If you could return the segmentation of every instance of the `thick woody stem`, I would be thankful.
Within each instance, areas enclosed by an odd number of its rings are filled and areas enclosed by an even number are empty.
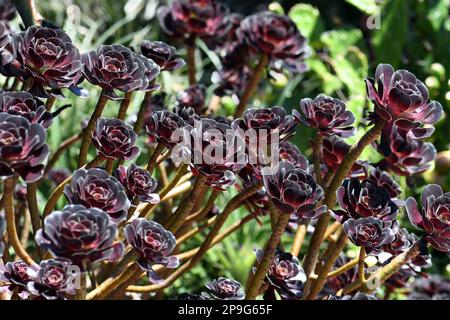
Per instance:
[[[306,297],[306,300],[314,300],[319,293],[322,289],[326,281],[329,272],[334,265],[341,252],[345,247],[347,243],[348,239],[347,235],[342,231],[335,245],[334,244],[334,249],[328,257],[320,271],[317,279],[312,286],[312,288],[309,293]]]
[[[338,268],[328,273],[327,277],[329,278],[336,277],[342,274],[351,269],[358,264],[359,260],[359,257],[352,260]]]
[[[304,240],[306,235],[307,227],[306,225],[299,225],[296,232],[293,244],[291,249],[291,253],[292,255],[297,257],[299,254]]]
[[[277,246],[280,241],[281,237],[287,226],[289,222],[290,214],[280,214],[275,228],[272,232],[270,239],[264,251],[263,256],[247,289],[246,296],[246,300],[254,300],[259,293],[261,286],[266,275],[269,269],[275,255]]]
[[[56,98],[52,95],[51,95],[47,98],[46,105],[46,109],[49,113],[50,112],[56,101]]]
[[[235,112],[234,117],[238,118],[242,116],[250,99],[254,94],[261,80],[261,78],[266,68],[269,63],[269,55],[263,54],[260,59],[259,63],[254,70],[253,74],[248,83],[241,97],[238,105]]]
[[[187,49],[187,55],[188,73],[189,83],[190,85],[194,85],[197,83],[196,78],[196,61],[195,54],[196,52],[195,39],[192,39],[190,44],[188,44]]]
[[[4,191],[3,200],[6,219],[7,228],[7,233],[8,241],[11,245],[16,253],[23,261],[29,265],[37,264],[34,261],[22,246],[22,245],[18,237],[14,211],[13,196],[15,185],[15,177],[10,177],[5,180],[4,185]]]
[[[101,116],[108,100],[108,98],[105,94],[105,91],[103,90],[100,96],[94,111],[90,118],[88,123],[83,133],[83,135],[78,162],[78,168],[79,168],[86,164],[87,157],[92,138],[91,136],[94,129],[97,121]]]
[[[146,170],[151,174],[152,174],[157,164],[158,157],[160,156],[163,151],[164,151],[165,147],[163,144],[160,143],[159,142],[150,158]]]
[[[374,126],[368,131],[364,135],[350,150],[340,165],[339,168],[327,188],[325,195],[324,203],[329,209],[333,209],[336,199],[336,190],[341,185],[342,181],[349,173],[353,165],[367,146],[380,136],[382,129],[385,124],[385,120],[377,120]],[[304,260],[303,267],[308,278],[306,286],[311,282],[310,276],[315,267],[319,251],[330,220],[330,214],[327,212],[319,218],[317,223],[307,252]]]
[[[318,133],[317,132],[317,137],[312,141],[313,153],[313,162],[315,175],[317,183],[321,186],[324,187],[321,170],[321,160],[320,162],[321,154],[321,147],[323,140],[323,136]]]
[[[124,97],[123,100],[122,100],[120,105],[119,110],[117,117],[120,120],[124,120],[131,101],[133,91],[132,93],[132,91],[124,93]]]
[[[364,247],[360,247],[360,251],[358,259],[358,278],[361,283],[365,283],[366,279],[365,278],[364,270],[365,265],[366,251]]]
[[[34,25],[37,24],[37,25],[41,24],[42,18],[39,13],[37,9],[33,0],[13,0],[13,1],[18,12],[21,17],[25,27],[29,27]]]

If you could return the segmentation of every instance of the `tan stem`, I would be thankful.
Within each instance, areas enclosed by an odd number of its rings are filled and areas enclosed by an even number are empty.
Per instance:
[[[306,235],[307,227],[306,225],[299,225],[296,232],[293,244],[291,249],[291,253],[292,255],[297,257],[299,254],[304,240]]]

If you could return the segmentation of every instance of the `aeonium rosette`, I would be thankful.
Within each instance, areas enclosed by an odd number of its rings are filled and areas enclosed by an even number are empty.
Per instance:
[[[374,113],[369,117],[373,120],[379,118],[384,119],[390,125],[395,124],[400,128],[408,131],[408,137],[416,139],[422,139],[431,136],[434,130],[434,127],[423,128],[422,125],[433,125],[442,117],[443,109],[439,102],[435,101],[430,101],[427,87],[410,72],[406,70],[394,70],[390,64],[378,64],[375,74],[375,79],[367,78],[366,82],[369,99],[374,103],[375,109]]]
[[[322,188],[316,183],[315,178],[304,170],[295,167],[293,164],[286,161],[281,161],[276,168],[272,170],[276,171],[271,175],[264,175],[263,180],[265,189],[268,196],[281,213],[286,214],[295,214],[301,218],[315,219],[327,211],[327,207],[324,205],[319,206],[319,203],[323,200],[324,192]]]
[[[100,209],[106,213],[114,223],[118,223],[124,220],[131,205],[124,188],[120,182],[114,177],[109,175],[105,170],[93,168],[88,170],[81,168],[74,172],[70,183],[64,187],[64,193],[70,203],[83,205],[88,208],[96,208]]]
[[[150,281],[154,283],[161,283],[163,281],[153,269],[152,265],[162,265],[168,268],[176,268],[179,264],[178,257],[170,255],[175,247],[176,243],[176,240],[173,234],[169,231],[165,230],[163,226],[156,222],[148,220],[144,218],[138,218],[126,225],[124,231],[127,242],[132,246],[139,256],[138,263],[141,268],[146,270]]]
[[[180,156],[179,160],[189,164],[195,176],[204,175],[207,179],[205,183],[209,186],[217,190],[224,190],[228,187],[235,184],[236,180],[235,174],[243,168],[247,163],[247,157],[244,140],[228,124],[218,122],[212,119],[202,118],[189,130],[184,130],[183,143],[177,146],[176,151]]]
[[[202,296],[207,299],[218,300],[243,300],[245,296],[244,292],[241,288],[241,284],[235,280],[222,277],[218,277],[220,278],[207,282],[205,286],[208,290],[208,292],[202,292]]]
[[[189,130],[188,124],[178,115],[176,113],[166,110],[161,111],[153,112],[147,121],[145,128],[146,131],[149,136],[151,142],[156,142],[160,143],[170,149],[182,141],[183,134],[180,134],[180,131]]]
[[[42,97],[47,97],[49,93],[48,89],[59,94],[61,89],[68,88],[77,94],[76,86],[79,82],[82,76],[81,71],[82,66],[81,55],[78,50],[73,44],[71,39],[63,30],[55,28],[49,28],[38,26],[32,26],[24,31],[13,35],[11,43],[14,57],[18,62],[20,66],[16,75],[20,75],[25,79],[32,79],[32,86],[29,91],[35,95]]]
[[[268,291],[264,294],[265,298],[270,296],[275,291],[279,294],[281,298],[285,300],[300,299],[303,295],[303,284],[306,280],[306,276],[300,264],[298,258],[289,253],[287,253],[277,250],[269,269],[266,278],[269,286]],[[256,250],[256,256],[258,263],[261,263],[263,256],[263,250]]]
[[[42,229],[38,230],[36,234],[36,242],[42,247],[50,251],[55,257],[68,259],[80,267],[83,268],[87,262],[95,262],[107,260],[114,261],[118,259],[123,255],[124,247],[123,243],[115,241],[117,233],[117,226],[111,222],[109,216],[102,210],[95,208],[87,208],[81,205],[67,205],[62,210],[53,212],[45,218]]]
[[[46,128],[50,127],[53,121],[53,117],[51,113],[47,111],[45,106],[43,102],[35,97],[29,93],[24,91],[17,92],[6,92],[0,93],[0,112],[5,112],[10,114],[24,117],[31,123],[37,123]]]
[[[420,210],[415,199],[411,197],[406,200],[406,209],[409,219],[412,224],[426,232],[426,239],[436,250],[446,252],[450,255],[450,193],[444,193],[442,189],[439,185],[432,184],[425,187],[421,197],[422,209]]]
[[[117,170],[117,176],[122,185],[124,186],[128,193],[130,198],[137,197],[140,201],[147,202],[154,204],[158,203],[160,199],[159,195],[154,192],[157,186],[157,181],[150,174],[147,170],[138,167],[134,164],[132,164],[127,168],[121,165]]]
[[[49,154],[49,149],[46,140],[47,135],[45,129],[40,125],[36,123],[30,123],[25,117],[14,115],[8,113],[0,112],[0,177],[9,177],[16,173],[22,177],[26,182],[34,182],[42,178],[44,169],[44,164]]]
[[[95,51],[86,52],[82,55],[83,67],[82,72],[86,79],[90,82],[101,87],[108,98],[115,100],[120,99],[113,90],[118,90],[124,92],[128,92],[137,90],[142,91],[150,91],[157,88],[153,81],[160,72],[159,66],[151,60],[137,53],[122,45],[102,45]]]
[[[0,293],[12,293],[16,292],[21,299],[27,299],[30,294],[27,288],[27,283],[31,280],[28,273],[29,266],[25,262],[21,260],[16,261],[8,262],[4,265],[0,264],[0,280],[3,284],[0,287]]]
[[[185,65],[185,61],[178,55],[175,48],[163,42],[159,41],[146,41],[141,42],[140,49],[141,54],[147,58],[152,60],[159,66],[161,71],[173,71],[182,67]]]
[[[254,14],[244,19],[240,24],[240,28],[236,31],[240,41],[249,46],[253,52],[258,53],[267,54],[271,61],[273,67],[279,68],[278,62],[286,68],[294,72],[304,72],[307,68],[304,59],[309,54],[309,49],[306,44],[306,38],[302,36],[296,25],[288,16],[280,15],[267,11]]]

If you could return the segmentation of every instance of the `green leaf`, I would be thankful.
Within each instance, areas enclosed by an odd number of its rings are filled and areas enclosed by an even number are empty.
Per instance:
[[[376,0],[344,0],[348,3],[354,6],[360,10],[368,15],[371,15],[378,14],[379,10],[379,8]]]
[[[320,14],[318,9],[308,4],[301,3],[293,6],[289,12],[289,17],[293,20],[297,27],[301,32],[304,36],[311,40],[316,40],[323,31],[324,27],[323,23],[320,17]]]
[[[377,59],[377,63],[388,63],[394,66],[394,68],[399,67],[402,58],[405,45],[408,28],[408,13],[409,1],[401,0],[391,0],[386,2],[382,9],[380,29],[376,30],[374,34],[373,41],[374,46]]]

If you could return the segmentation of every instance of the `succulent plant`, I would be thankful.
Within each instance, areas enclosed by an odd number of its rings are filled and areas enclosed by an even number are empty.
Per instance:
[[[75,88],[82,76],[81,71],[82,65],[81,56],[78,50],[73,44],[71,39],[63,30],[59,29],[36,26],[32,26],[23,32],[14,34],[11,41],[13,56],[20,63],[20,68],[23,72],[22,77],[26,79],[32,79],[33,83],[30,92],[39,97],[47,97],[49,93],[49,89],[57,93],[64,88]]]
[[[205,286],[208,290],[208,292],[202,292],[202,296],[207,299],[218,300],[243,300],[245,295],[241,288],[241,284],[237,281],[232,279],[228,279],[223,277],[218,277],[220,278],[207,282]]]
[[[124,233],[127,241],[139,255],[138,263],[141,268],[146,270],[150,281],[154,283],[161,283],[163,281],[153,269],[152,266],[156,264],[162,265],[168,268],[176,268],[179,264],[179,259],[175,256],[170,256],[176,244],[176,240],[173,234],[169,231],[165,230],[163,226],[153,221],[150,221],[144,218],[138,218],[126,225]]]
[[[153,112],[146,124],[145,129],[150,138],[151,142],[157,142],[162,144],[168,148],[173,148],[177,144],[182,141],[182,135],[176,135],[176,133],[180,133],[183,129],[187,127],[187,123],[179,116],[173,112],[166,110]]]
[[[334,135],[342,137],[348,137],[353,136],[356,130],[352,125],[355,120],[353,113],[347,110],[344,102],[338,99],[323,95],[319,95],[313,100],[309,98],[302,99],[300,102],[300,106],[301,114],[296,111],[296,118],[307,126],[317,129],[319,135]]]
[[[125,46],[119,45],[102,45],[95,51],[90,51],[82,55],[83,67],[83,74],[89,82],[99,86],[105,91],[105,95],[111,99],[115,100],[119,98],[113,90],[118,90],[124,92],[128,92],[137,90],[144,91],[150,91],[156,88],[153,81],[160,72],[159,66],[151,60],[141,55],[137,54]]]
[[[439,185],[433,184],[426,186],[421,196],[422,207],[421,211],[418,207],[417,202],[412,196],[406,200],[406,209],[409,219],[412,224],[426,232],[426,239],[436,250],[446,252],[450,255],[450,193],[444,193],[442,189]]]
[[[51,113],[47,111],[45,106],[43,102],[27,92],[21,91],[17,92],[6,92],[0,93],[0,112],[5,112],[10,114],[15,115],[21,116],[25,118],[31,123],[37,123],[46,128],[50,127],[53,121],[53,117]]]
[[[79,169],[74,172],[70,183],[64,187],[64,193],[70,203],[83,205],[88,208],[98,208],[105,212],[113,222],[118,223],[122,221],[126,218],[128,209],[131,205],[124,188],[120,182],[115,177],[111,176],[103,169]]]
[[[47,135],[45,129],[40,125],[36,123],[30,123],[25,117],[13,115],[8,113],[0,112],[0,177],[5,177],[12,176],[15,172],[22,177],[26,182],[34,182],[43,177],[44,164],[49,154],[49,149],[46,140]]]
[[[141,42],[140,51],[143,56],[154,61],[160,68],[161,71],[173,71],[177,69],[181,68],[186,64],[184,60],[177,54],[176,48],[171,46],[164,42],[158,41],[146,41]]]
[[[87,208],[81,205],[67,205],[60,211],[55,211],[46,217],[44,221],[43,228],[37,231],[36,236],[36,242],[42,247],[50,251],[55,257],[68,259],[74,264],[84,269],[86,262],[95,262],[107,260],[114,261],[118,259],[123,255],[124,247],[123,243],[115,241],[117,233],[117,226],[111,222],[108,215],[102,210],[95,208]]]
[[[0,281],[4,283],[0,288],[0,293],[9,292],[11,293],[16,292],[21,299],[27,299],[30,294],[27,288],[27,283],[31,280],[28,273],[29,266],[25,262],[21,260],[16,260],[18,261],[8,262],[4,265],[0,265]]]
[[[157,182],[150,174],[147,170],[138,167],[134,164],[131,164],[130,167],[119,166],[117,170],[117,177],[121,183],[125,188],[130,198],[137,197],[140,201],[147,202],[154,204],[158,203],[160,199],[159,195],[154,192],[157,186]]]
[[[113,119],[99,118],[96,123],[95,129],[92,133],[92,143],[97,149],[100,155],[108,159],[115,160],[119,159],[124,160],[130,160],[135,158],[139,153],[139,147],[135,145],[137,136],[133,129],[123,121],[118,119]]]
[[[391,65],[387,64],[378,64],[375,74],[375,79],[370,78],[366,79],[367,90],[369,98],[374,104],[375,110],[371,116],[372,120],[378,117],[388,122],[393,122],[396,126],[408,131],[409,138],[422,139],[428,137],[433,133],[434,127],[423,128],[422,124],[431,125],[435,123],[442,117],[443,111],[442,107],[438,101],[430,101],[427,87],[410,72],[406,70],[399,70],[395,71]]]
[[[316,218],[327,211],[326,205],[318,206],[324,196],[323,190],[316,182],[313,176],[301,169],[295,167],[291,162],[281,161],[278,167],[273,175],[263,175],[264,186],[267,194],[273,203],[282,214],[295,214],[300,217],[312,219]]]
[[[431,277],[418,279],[413,283],[412,288],[412,292],[408,296],[409,300],[450,300],[450,283],[449,279],[438,275],[432,275]]]
[[[191,86],[185,90],[180,92],[177,97],[177,105],[181,107],[190,107],[194,109],[197,114],[201,114],[205,111],[206,87],[200,84],[196,84]]]

